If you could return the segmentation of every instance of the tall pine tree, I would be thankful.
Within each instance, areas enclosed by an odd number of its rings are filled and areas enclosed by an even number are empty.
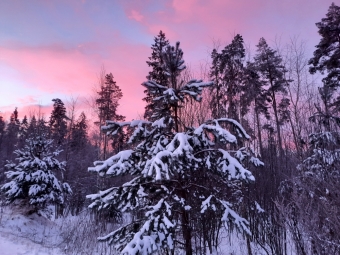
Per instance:
[[[243,92],[241,96],[241,115],[245,115],[249,110],[250,107],[253,107],[255,116],[255,120],[257,128],[257,136],[259,143],[259,147],[261,155],[263,155],[263,146],[261,130],[262,132],[262,126],[260,116],[263,115],[268,119],[270,118],[269,111],[269,107],[268,103],[271,101],[270,96],[268,92],[265,88],[265,82],[261,81],[259,72],[255,64],[251,62],[248,62],[246,67],[244,71],[244,84],[243,89],[242,87]]]
[[[119,100],[124,96],[120,88],[114,80],[112,73],[109,74],[105,75],[105,80],[100,89],[101,90],[97,92],[98,96],[96,100],[96,104],[98,108],[99,126],[104,125],[105,121],[109,120],[118,121],[125,121],[125,116],[120,115],[116,112],[119,105]],[[107,156],[108,146],[108,141],[107,137],[103,134],[101,134],[101,141],[102,153],[101,157],[105,158]]]
[[[256,67],[259,72],[261,80],[267,88],[268,94],[270,98],[270,103],[273,110],[275,121],[277,135],[277,139],[279,151],[280,154],[283,155],[282,137],[281,130],[281,125],[285,119],[287,108],[289,104],[289,99],[285,98],[285,96],[287,93],[287,88],[289,81],[285,79],[285,69],[282,62],[282,57],[274,50],[269,47],[265,39],[261,38],[257,47],[257,53],[254,58]]]
[[[154,43],[151,47],[152,50],[151,57],[149,57],[149,61],[145,61],[152,69],[146,78],[149,80],[152,80],[159,84],[167,85],[168,81],[168,78],[164,70],[164,63],[162,55],[164,51],[169,44],[169,42],[166,38],[165,34],[161,30],[158,35],[154,39]],[[157,117],[152,115],[158,115],[154,113],[161,107],[158,101],[153,101],[156,97],[160,96],[161,91],[153,91],[151,94],[149,90],[145,90],[144,93],[147,95],[143,99],[146,103],[144,117],[147,120],[151,121],[157,119]]]
[[[227,117],[240,121],[241,115],[240,97],[243,85],[243,76],[244,68],[243,64],[245,56],[244,42],[241,35],[237,34],[233,39],[231,43],[224,48],[219,54],[215,48],[211,54],[212,60],[212,65],[210,75],[214,82],[212,101],[212,113],[213,117]]]
[[[66,114],[66,108],[62,100],[58,98],[56,98],[52,100],[54,102],[53,106],[53,110],[52,110],[49,122],[49,126],[51,134],[51,138],[55,141],[57,145],[61,145],[64,141],[66,137],[67,133],[67,122],[69,119]]]

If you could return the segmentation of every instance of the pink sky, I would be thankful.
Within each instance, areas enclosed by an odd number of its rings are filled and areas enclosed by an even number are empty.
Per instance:
[[[162,29],[172,44],[180,40],[186,62],[194,69],[198,69],[200,63],[209,61],[209,53],[213,47],[213,42],[219,40],[224,48],[237,32],[242,35],[246,43],[254,49],[260,37],[264,37],[270,44],[279,36],[284,44],[290,37],[297,36],[306,41],[312,57],[313,47],[320,40],[315,23],[320,21],[325,15],[332,1],[326,0],[177,0],[170,1],[162,0],[147,0],[125,1],[121,0],[75,1],[33,1],[1,0],[0,5],[0,113],[7,118],[14,108],[18,107],[20,117],[39,104],[46,110],[45,114],[49,115],[52,99],[57,97],[66,102],[72,97],[78,99],[80,109],[84,106],[82,99],[90,96],[97,81],[100,70],[103,65],[107,72],[112,72],[117,83],[125,95],[120,102],[119,113],[127,116],[127,119],[136,118],[144,113],[143,94],[144,88],[140,85],[145,79],[149,69],[145,62],[151,53],[150,47],[153,42],[153,38]]]

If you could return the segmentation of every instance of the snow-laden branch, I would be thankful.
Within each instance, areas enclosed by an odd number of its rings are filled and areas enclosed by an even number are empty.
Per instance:
[[[103,176],[104,174],[116,176],[120,175],[125,174],[133,167],[133,162],[132,160],[134,151],[132,150],[124,150],[126,151],[122,151],[115,155],[104,161],[95,161],[94,163],[95,167],[90,167],[89,166],[88,171],[92,171],[97,172],[101,175]]]
[[[177,133],[174,137],[163,150],[158,149],[156,154],[152,158],[146,162],[144,169],[142,173],[146,176],[152,176],[158,181],[164,179],[170,180],[171,172],[176,171],[178,172],[183,170],[180,163],[184,158],[189,164],[192,160],[197,162],[201,160],[194,157],[193,152],[194,151],[190,143],[189,139],[191,138],[188,134],[184,133]],[[158,148],[158,146],[155,147]]]
[[[246,219],[242,217],[237,213],[233,210],[231,209],[231,205],[229,202],[221,200],[217,200],[223,205],[224,209],[224,213],[221,220],[225,222],[230,222],[236,226],[238,230],[246,232],[249,235],[251,235],[251,233],[248,227],[249,226],[249,222]]]
[[[235,126],[238,131],[239,131],[241,136],[247,139],[250,139],[250,137],[246,132],[240,123],[233,119],[227,118],[219,118],[221,119],[216,119],[217,122],[226,122],[230,123],[234,126]]]
[[[115,242],[115,248],[123,254],[125,255],[148,254],[152,254],[161,248],[167,247],[173,249],[174,242],[172,233],[172,229],[176,226],[169,218],[171,215],[171,206],[162,197],[155,205],[147,207],[150,209],[146,212],[147,220],[143,222],[138,220],[132,223],[118,229],[105,236],[97,238],[100,241],[109,241],[109,243]],[[136,225],[142,225],[138,231],[132,232],[127,230],[133,230]]]
[[[235,158],[230,155],[226,150],[221,149],[217,150],[224,155],[218,161],[219,170],[224,173],[228,175],[230,179],[239,179],[251,181],[255,181],[255,178],[249,170],[245,169],[239,161]]]
[[[195,135],[203,137],[204,136],[204,132],[207,131],[213,133],[216,138],[220,141],[225,141],[231,143],[236,143],[237,141],[236,137],[230,133],[230,132],[223,128],[217,123],[219,122],[215,122],[215,125],[205,124],[200,125],[199,127],[194,130],[194,133]],[[210,139],[206,136],[205,135],[206,139]]]

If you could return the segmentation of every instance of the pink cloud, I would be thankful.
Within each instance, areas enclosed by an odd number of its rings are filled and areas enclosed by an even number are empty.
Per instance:
[[[0,47],[0,54],[2,57],[2,62],[18,72],[19,78],[28,90],[32,88],[40,90],[42,94],[49,94],[52,100],[57,95],[64,94],[66,98],[69,95],[84,97],[90,95],[93,87],[97,83],[101,65],[104,65],[107,73],[112,72],[117,83],[122,89],[124,96],[120,103],[119,113],[126,115],[129,118],[136,118],[137,112],[141,114],[144,110],[144,104],[142,100],[144,88],[140,85],[146,78],[148,71],[146,61],[151,52],[149,47],[142,45],[135,45],[124,42],[120,42],[107,48],[103,57],[97,54],[88,54],[97,46],[84,43],[78,47],[68,49],[57,45],[46,47],[35,48],[22,46],[10,47]],[[18,106],[36,103],[36,99],[31,96],[18,99]],[[14,90],[16,88],[7,88]]]
[[[276,37],[281,36],[284,40],[288,41],[291,36],[298,35],[305,35],[303,39],[314,40],[311,45],[315,45],[318,39],[317,31],[315,25],[325,14],[329,6],[334,0],[316,1],[309,2],[301,0],[291,1],[293,0],[277,1],[259,0],[253,1],[241,0],[237,1],[231,0],[212,0],[208,1],[196,0],[174,0],[165,2],[162,8],[153,12],[148,11],[145,6],[128,3],[124,4],[126,9],[133,9],[143,13],[144,17],[143,24],[147,33],[154,36],[161,30],[165,31],[166,35],[172,42],[181,41],[185,52],[191,51],[196,53],[198,49],[207,48],[211,48],[214,40],[220,40],[224,45],[230,42],[235,34],[239,33],[243,36],[246,43],[251,44],[253,49],[261,37],[265,37],[268,41],[272,41]]]
[[[19,103],[22,104],[26,105],[27,104],[37,104],[38,102],[38,101],[35,96],[29,95],[28,96],[21,98],[18,99]]]
[[[62,92],[69,93],[73,93],[77,92],[82,94],[83,90],[80,90],[80,85],[86,88],[89,80],[93,77],[95,77],[95,67],[78,49],[63,49],[56,46],[51,46],[49,47],[34,48],[24,47],[7,48],[1,47],[0,49],[0,53],[3,57],[3,62],[18,72],[22,81],[26,83],[28,88],[32,86],[48,93]]]
[[[143,20],[144,16],[137,11],[135,10],[131,10],[130,15],[128,17],[131,19],[133,19],[139,22],[141,22]]]

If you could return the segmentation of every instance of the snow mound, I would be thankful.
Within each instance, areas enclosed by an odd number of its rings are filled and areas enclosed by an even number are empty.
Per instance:
[[[52,255],[63,254],[57,247],[62,241],[59,235],[57,225],[53,222],[37,214],[27,215],[22,214],[22,210],[17,207],[0,207],[0,250],[1,255]]]

